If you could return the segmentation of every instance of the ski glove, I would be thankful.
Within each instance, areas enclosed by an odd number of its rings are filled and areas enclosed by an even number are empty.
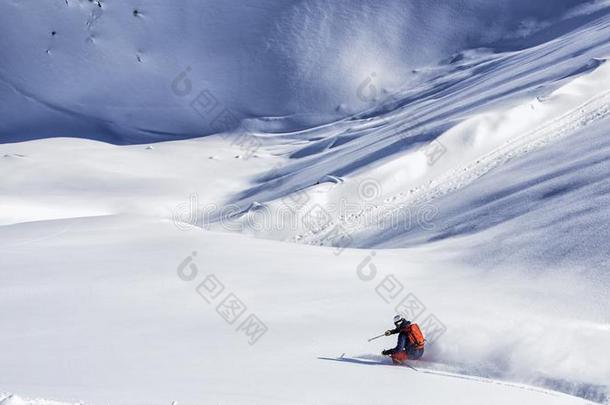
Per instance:
[[[389,336],[393,333],[392,332],[391,330],[387,330],[384,334],[386,335],[384,336]]]

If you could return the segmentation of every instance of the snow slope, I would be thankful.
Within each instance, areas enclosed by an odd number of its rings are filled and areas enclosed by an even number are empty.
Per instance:
[[[468,60],[437,67],[443,75],[437,73],[394,103],[355,118],[317,129],[277,135],[292,142],[279,143],[274,149],[290,156],[288,163],[259,178],[259,183],[230,201],[245,210],[257,201],[257,210],[233,219],[244,232],[282,240],[286,239],[313,244],[337,245],[343,242],[334,233],[338,226],[349,234],[349,246],[365,247],[374,245],[397,247],[474,233],[509,221],[531,210],[536,201],[566,194],[588,201],[588,208],[577,201],[560,200],[545,221],[548,227],[540,227],[527,238],[515,231],[519,226],[532,228],[531,222],[518,224],[490,242],[489,234],[483,235],[477,249],[465,249],[478,256],[506,260],[498,251],[529,265],[551,266],[563,263],[584,267],[607,268],[607,250],[598,248],[605,245],[608,236],[605,230],[610,213],[604,201],[607,189],[604,178],[608,173],[606,142],[610,95],[610,68],[604,60],[609,51],[610,19],[604,17],[558,40],[517,52],[492,55],[478,52],[464,55]],[[462,189],[508,161],[535,151],[565,138],[561,145],[528,158],[541,163],[516,171],[514,165],[476,187],[472,193]],[[329,218],[321,227],[311,227],[301,220],[320,207]],[[555,225],[560,218],[575,212],[583,212],[574,218],[577,231],[567,232]],[[297,210],[286,209],[286,195],[297,192],[306,202]],[[514,255],[514,249],[503,249],[506,239],[518,234],[520,255]],[[597,200],[578,194],[587,183]],[[542,183],[563,173],[564,177],[557,182]],[[515,198],[510,205],[500,200],[513,194]],[[327,181],[322,174],[335,176],[340,182]],[[545,249],[540,249],[540,234],[545,234]],[[588,227],[590,223],[600,223],[600,230]],[[513,187],[505,186],[505,177],[510,177]],[[421,216],[428,217],[423,227],[418,222]],[[548,212],[552,200],[540,208]],[[547,165],[553,160],[558,162],[553,168]],[[529,182],[522,181],[525,174],[531,178]],[[580,162],[569,165],[567,158]]]
[[[519,1],[499,5],[482,1],[374,2],[185,2],[175,3],[66,0],[46,3],[8,1],[1,4],[0,52],[12,56],[0,66],[0,286],[0,393],[0,405],[56,405],[50,400],[22,398],[53,398],[67,403],[128,404],[278,403],[575,404],[608,402],[610,321],[608,266],[610,145],[607,131],[610,111],[610,16],[607,2],[563,1],[550,4]],[[424,360],[409,367],[392,367],[378,354],[395,343],[393,339],[366,340],[384,331],[397,310],[420,323],[429,339]],[[206,108],[213,99],[216,109],[230,112],[220,124]],[[237,305],[238,318],[225,311],[227,301]]]
[[[67,403],[40,399],[24,399],[18,396],[14,395],[4,395],[0,394],[0,404],[5,405],[69,405]]]
[[[3,158],[4,169],[12,166],[11,179],[21,177],[12,194],[6,177],[3,186],[16,202],[4,212],[21,212],[19,219],[5,216],[0,239],[2,259],[0,306],[5,323],[0,345],[6,348],[0,385],[20,395],[97,403],[159,404],[180,403],[400,403],[400,399],[384,394],[384,387],[408,384],[411,397],[415,403],[493,403],[583,403],[549,389],[600,399],[610,374],[607,363],[598,361],[606,352],[608,332],[607,284],[568,270],[531,274],[526,267],[485,269],[458,264],[470,250],[456,249],[454,240],[403,250],[343,250],[338,257],[335,249],[257,240],[238,235],[208,232],[187,224],[195,219],[183,188],[198,187],[198,198],[222,199],[244,185],[245,173],[266,172],[276,158],[235,159],[233,148],[212,138],[158,144],[151,150],[141,146],[111,147],[91,141],[59,139],[4,145],[1,153],[14,152],[24,156]],[[446,333],[427,348],[426,361],[442,362],[441,370],[514,382],[510,384],[416,372],[407,369],[325,360],[343,354],[364,358],[394,344],[390,339],[366,343],[366,338],[384,330],[397,302],[411,291],[427,308],[420,321],[432,313],[447,327]],[[210,272],[240,298],[268,327],[268,332],[252,347],[237,325],[228,325],[194,289]],[[35,204],[68,207],[58,217],[80,212],[83,218],[52,219],[42,216],[25,223],[27,201],[31,202],[30,212],[42,212]],[[404,286],[402,294],[389,304],[375,292],[380,282],[393,273]],[[192,183],[182,184],[172,175],[165,181],[145,181],[154,161],[161,170],[179,167]],[[191,257],[198,268],[198,279],[186,282],[177,275],[177,268]],[[224,174],[225,190],[209,186],[228,163],[234,171],[231,177]],[[187,154],[215,149],[217,159],[189,159]],[[97,187],[97,194],[82,193],[93,184],[124,184],[130,186]],[[360,279],[372,266],[380,273],[369,282]],[[89,158],[71,160],[76,154]]]
[[[365,339],[388,328],[394,305],[383,300],[374,290],[386,275],[393,273],[406,287],[400,298],[412,291],[426,306],[426,315],[435,314],[445,325],[448,332],[428,347],[427,360],[467,366],[471,373],[507,380],[535,383],[538,376],[594,384],[608,377],[607,365],[597,362],[606,345],[608,330],[584,308],[600,304],[591,296],[581,297],[577,312],[570,300],[566,301],[565,284],[593,292],[597,288],[567,274],[563,280],[547,277],[525,281],[513,273],[479,277],[469,268],[459,268],[441,251],[378,251],[373,260],[380,274],[372,281],[361,281],[356,270],[371,252],[348,249],[338,257],[329,249],[251,239],[237,235],[181,230],[168,221],[128,216],[108,216],[73,220],[68,230],[54,237],[36,241],[38,230],[62,227],[62,221],[13,226],[2,230],[3,267],[0,298],[3,318],[10,316],[10,322],[4,324],[0,345],[5,348],[0,385],[22,395],[117,404],[224,403],[404,403],[401,396],[387,390],[395,386],[409,391],[409,403],[486,403],[493,397],[493,403],[578,404],[580,399],[535,388],[527,389],[470,379],[445,378],[404,368],[382,367],[325,360],[346,353],[355,356],[377,353],[395,343],[391,338],[367,343]],[[229,326],[214,308],[232,291],[248,308],[240,320]],[[246,314],[255,313],[269,329],[254,345],[248,345],[248,336],[236,330]],[[227,289],[209,305],[195,289],[212,273]],[[194,281],[180,279],[177,268],[185,262],[197,266]],[[12,234],[31,238],[29,243],[13,243]],[[584,349],[574,352],[574,342]],[[538,296],[544,285],[545,296]],[[446,266],[453,271],[438,271]]]
[[[122,144],[200,136],[219,131],[210,119],[203,119],[189,108],[190,99],[176,95],[171,85],[188,68],[193,93],[207,89],[219,105],[232,111],[238,119],[273,117],[270,127],[295,128],[326,122],[357,112],[418,78],[412,70],[434,63],[458,51],[482,46],[515,49],[547,40],[598,14],[603,4],[585,9],[573,9],[581,0],[559,0],[549,3],[520,0],[494,4],[483,0],[385,1],[382,6],[373,0],[327,2],[316,0],[286,1],[258,0],[254,2],[181,0],[177,2],[126,0],[59,0],[47,2],[7,0],[0,3],[0,55],[4,56],[0,72],[0,96],[5,102],[0,114],[0,140],[5,142],[55,136],[87,137]],[[374,92],[364,91],[369,79],[374,79]],[[569,10],[571,18],[561,19]]]

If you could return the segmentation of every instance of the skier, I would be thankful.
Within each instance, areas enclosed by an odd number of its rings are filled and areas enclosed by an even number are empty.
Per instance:
[[[390,355],[394,364],[401,364],[408,360],[416,360],[421,358],[424,352],[424,345],[425,339],[418,325],[406,320],[401,315],[395,315],[394,320],[395,328],[385,332],[385,336],[389,336],[398,333],[398,340],[397,345],[394,349],[383,350],[382,355]]]

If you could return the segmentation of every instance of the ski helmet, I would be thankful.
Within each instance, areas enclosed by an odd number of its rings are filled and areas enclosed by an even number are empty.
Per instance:
[[[394,323],[395,324],[397,325],[404,321],[404,318],[400,315],[395,315],[393,319]]]

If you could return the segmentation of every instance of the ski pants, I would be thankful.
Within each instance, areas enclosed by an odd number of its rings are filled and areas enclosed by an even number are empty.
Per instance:
[[[410,359],[416,360],[422,357],[424,350],[422,349],[416,349],[413,347],[407,347],[408,341],[407,335],[401,332],[398,337],[398,342],[396,347],[392,351],[393,353],[406,352]]]

